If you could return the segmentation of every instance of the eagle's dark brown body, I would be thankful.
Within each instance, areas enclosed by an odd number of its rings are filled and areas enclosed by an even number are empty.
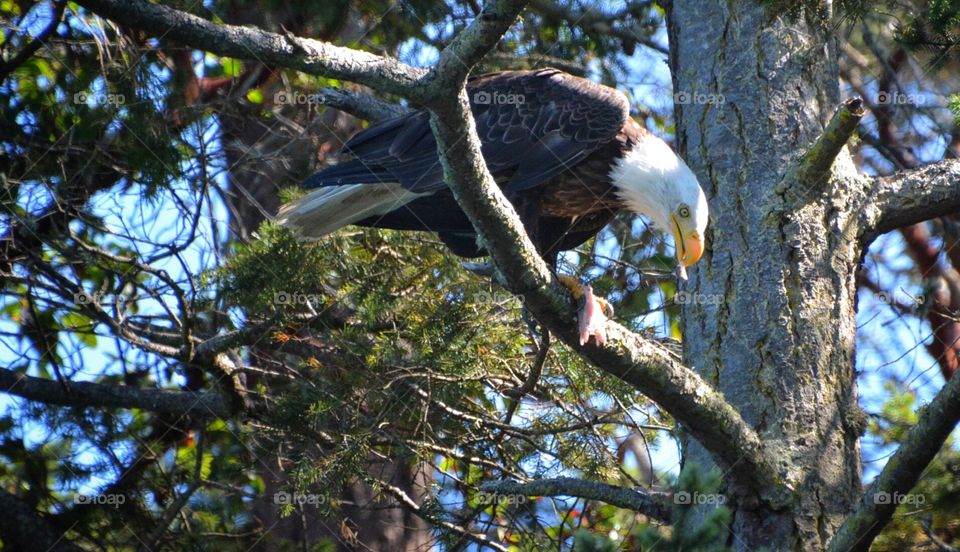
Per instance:
[[[554,262],[558,252],[578,246],[597,233],[624,206],[609,176],[614,163],[648,132],[630,118],[627,99],[615,90],[551,69],[494,73],[474,78],[468,84],[471,106],[488,168],[524,222],[531,239],[548,262]],[[407,230],[434,231],[459,256],[474,257],[486,254],[478,245],[473,227],[445,185],[427,112],[419,111],[375,125],[353,137],[343,149],[354,158],[316,174],[304,184],[308,188],[362,184],[400,183],[404,192],[424,194],[392,211],[353,222],[360,225]]]
[[[544,183],[543,188],[550,191],[543,196],[542,214],[547,216],[566,217],[573,217],[601,210],[621,210],[624,206],[609,177],[611,159],[620,157],[649,132],[630,119],[613,140],[599,148],[575,166]]]

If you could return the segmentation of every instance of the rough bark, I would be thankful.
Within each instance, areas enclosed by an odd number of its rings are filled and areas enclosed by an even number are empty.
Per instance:
[[[865,238],[869,240],[882,233],[901,227],[938,217],[960,212],[960,160],[951,159],[899,172],[893,175],[870,179],[865,182],[863,190],[864,195],[861,227]]]
[[[705,256],[692,272],[687,288],[718,299],[683,306],[684,359],[712,383],[769,444],[788,475],[788,485],[795,490],[791,501],[779,511],[752,501],[744,490],[732,485],[728,490],[733,515],[731,544],[738,550],[755,550],[765,546],[776,550],[821,549],[838,527],[861,491],[858,439],[862,427],[854,380],[855,272],[861,256],[851,212],[852,192],[839,186],[822,195],[812,181],[778,192],[777,186],[792,168],[803,167],[802,153],[815,144],[840,103],[836,49],[826,25],[786,20],[754,2],[676,2],[668,15],[674,90],[692,96],[714,94],[724,102],[680,104],[676,108],[679,150],[699,178],[712,204]],[[686,461],[710,466],[712,459],[701,443],[691,440],[686,447]],[[848,155],[841,151],[833,173],[852,170]]]

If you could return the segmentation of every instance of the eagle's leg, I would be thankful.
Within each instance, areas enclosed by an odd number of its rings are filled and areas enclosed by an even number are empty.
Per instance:
[[[614,313],[612,305],[603,298],[594,295],[591,285],[582,285],[576,277],[567,275],[558,275],[559,282],[569,289],[580,306],[578,310],[578,327],[580,344],[585,345],[592,335],[600,346],[606,343],[605,325],[608,317],[612,317]]]

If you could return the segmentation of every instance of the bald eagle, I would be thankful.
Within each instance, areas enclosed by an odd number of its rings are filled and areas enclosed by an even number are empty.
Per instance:
[[[559,252],[577,247],[596,234],[623,208],[645,215],[657,227],[672,233],[681,274],[702,256],[708,213],[706,198],[694,174],[669,146],[630,118],[628,100],[620,91],[553,69],[530,71],[507,71],[474,77],[466,85],[486,166],[523,221],[527,233],[541,255],[554,268]],[[312,176],[302,185],[313,192],[281,207],[277,220],[306,239],[317,239],[347,225],[435,232],[451,251],[462,257],[485,256],[473,226],[446,186],[427,111],[419,110],[375,124],[352,137],[342,149],[349,158]],[[613,313],[607,303],[594,297],[588,285],[581,288],[575,279],[562,280],[583,303],[579,317],[581,344],[594,336],[600,344],[605,341],[603,312]]]

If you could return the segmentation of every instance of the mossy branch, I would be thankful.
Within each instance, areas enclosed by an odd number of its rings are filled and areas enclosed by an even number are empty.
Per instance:
[[[856,130],[859,122],[865,113],[862,100],[858,98],[851,98],[839,107],[823,132],[817,140],[799,160],[777,188],[778,193],[792,192],[799,197],[808,197],[810,192],[820,192],[828,182],[834,162],[847,142]]]

